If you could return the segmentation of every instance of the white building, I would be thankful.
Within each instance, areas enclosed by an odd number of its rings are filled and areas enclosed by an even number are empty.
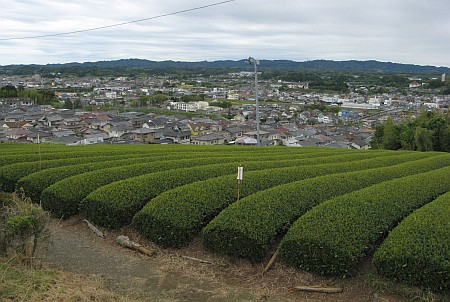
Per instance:
[[[184,111],[194,111],[199,110],[208,109],[209,105],[209,103],[205,101],[200,101],[198,102],[171,102],[170,105],[173,109]]]

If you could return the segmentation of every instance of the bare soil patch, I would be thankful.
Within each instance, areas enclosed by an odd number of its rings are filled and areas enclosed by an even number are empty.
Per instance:
[[[320,277],[276,262],[270,271],[263,275],[264,265],[217,255],[204,249],[199,238],[186,248],[180,249],[163,249],[139,237],[133,230],[126,228],[119,231],[105,231],[106,239],[99,238],[89,229],[81,216],[77,216],[64,221],[52,220],[50,228],[52,234],[51,243],[46,257],[45,263],[73,274],[86,277],[85,281],[76,283],[80,291],[93,292],[103,291],[116,294],[126,301],[278,301],[282,302],[297,301],[313,302],[320,301],[346,302],[351,301],[376,301],[407,302],[406,298],[374,290],[367,284],[367,275],[373,271],[369,258],[363,265],[358,276],[346,279]],[[125,235],[149,248],[157,251],[155,256],[149,257],[119,246],[114,240],[120,235]],[[292,287],[301,285],[312,286],[342,287],[344,292],[337,294],[312,293],[292,291]],[[182,257],[184,256],[207,260],[210,264]],[[89,286],[92,279],[96,280],[95,286]],[[98,301],[103,299],[94,296],[91,300]],[[105,301],[112,297],[104,293]]]

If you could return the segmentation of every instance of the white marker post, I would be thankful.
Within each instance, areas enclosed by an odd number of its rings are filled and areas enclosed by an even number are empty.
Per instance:
[[[238,167],[237,182],[237,201],[239,201],[240,195],[240,183],[242,179],[243,181],[243,167]]]

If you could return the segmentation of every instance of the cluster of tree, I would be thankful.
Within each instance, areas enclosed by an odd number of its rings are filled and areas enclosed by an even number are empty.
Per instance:
[[[211,105],[222,108],[224,108],[224,109],[232,107],[232,102],[227,100],[220,100],[218,101],[212,102]]]
[[[78,100],[70,101],[72,100],[66,100],[64,103],[63,108],[68,109],[82,109],[83,107],[83,106],[80,100],[76,99]]]
[[[179,101],[182,102],[197,102],[206,100],[204,95],[190,94],[191,95],[184,95],[180,97]]]
[[[18,91],[16,87],[11,85],[7,85],[0,88],[0,97],[6,98],[13,97],[17,97],[18,95]]]
[[[437,151],[450,152],[450,118],[448,113],[425,111],[415,119],[408,119],[403,121],[399,124],[395,124],[391,117],[384,124],[377,126],[374,136],[371,142],[371,147],[375,149],[380,148],[394,150],[402,149],[406,150],[429,151]]]
[[[328,106],[320,104],[309,104],[305,106],[305,110],[318,110],[324,113],[338,113],[341,109],[340,107],[334,106]]]
[[[160,93],[158,93],[153,95],[147,96],[141,96],[139,99],[139,107],[144,107],[149,106],[153,107],[154,106],[159,105],[168,100],[168,96],[164,94]]]
[[[37,89],[25,89],[20,86],[18,88],[12,85],[7,85],[0,88],[0,97],[5,97],[7,98],[12,97],[16,97],[29,98],[36,101],[38,105],[52,104],[56,99],[56,95],[52,90],[46,89],[39,90]]]

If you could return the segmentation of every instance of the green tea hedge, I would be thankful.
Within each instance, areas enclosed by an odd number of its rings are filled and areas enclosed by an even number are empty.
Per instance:
[[[114,157],[110,156],[96,156],[76,158],[70,158],[54,160],[46,160],[35,162],[26,162],[13,164],[4,166],[0,168],[0,187],[2,191],[9,192],[14,192],[16,187],[16,183],[22,178],[32,173],[43,170],[56,167],[79,165],[79,164],[100,162],[112,160],[113,158],[120,159],[128,158],[135,155],[119,155]]]
[[[280,247],[280,256],[286,262],[298,267],[321,274],[347,276],[355,273],[362,258],[399,222],[414,210],[428,203],[438,196],[450,190],[450,165],[441,169],[396,179],[371,186],[367,188],[334,198],[322,203],[298,219],[290,229],[282,241]]]
[[[405,283],[437,291],[446,291],[450,290],[450,192],[448,192],[432,202],[415,211],[410,215],[395,228],[392,231],[376,252],[374,256],[373,261],[378,273],[383,276]]]
[[[164,193],[149,202],[133,219],[134,226],[142,235],[161,245],[180,247],[188,244],[192,237],[224,208],[237,199],[236,174],[226,176],[186,185]],[[264,170],[258,171],[244,172],[244,178],[240,187],[240,197],[244,197],[264,189],[281,184],[344,170],[362,169],[378,165],[378,159],[369,159],[364,162],[357,159],[385,157],[387,161],[394,153],[374,153],[370,152],[327,157],[320,160],[315,159],[282,168],[273,168],[267,165]],[[392,164],[399,159],[393,156]],[[244,171],[248,170],[247,165],[244,165]],[[329,162],[329,165],[323,164]]]
[[[316,162],[319,160],[326,160],[325,157],[319,157],[327,154],[319,153],[297,155],[298,160],[294,160],[291,155],[281,155],[269,157],[258,156],[231,158],[221,158],[214,161],[215,164],[221,162],[225,163],[208,166],[191,167],[186,169],[179,169],[152,174],[148,174],[115,182],[100,188],[88,195],[82,202],[82,208],[88,218],[92,221],[100,225],[111,228],[117,228],[130,223],[133,217],[148,201],[164,191],[193,182],[203,180],[221,175],[233,173],[238,165],[245,163],[248,169],[256,170],[266,167],[294,165],[297,163]],[[257,160],[264,160],[265,158],[271,161],[254,161]]]
[[[90,149],[82,150],[77,149],[77,151],[68,149],[67,152],[49,152],[43,153],[37,152],[29,154],[25,154],[5,155],[0,156],[0,167],[8,165],[20,163],[33,162],[37,163],[41,161],[54,160],[73,159],[89,157],[100,157],[126,155],[130,155],[134,153],[142,154],[142,152],[134,150],[124,151],[119,150],[121,149],[113,150],[94,150]]]
[[[135,154],[125,157],[128,159],[122,159],[122,156],[117,157],[114,161],[112,156],[107,162],[96,162],[84,164],[75,165],[51,168],[32,173],[18,180],[16,184],[16,191],[23,189],[26,196],[37,202],[40,200],[40,196],[43,190],[54,183],[68,177],[92,171],[108,168],[130,165],[148,163],[164,160],[179,159],[179,154],[168,153],[164,155],[148,154],[144,153],[143,155]],[[203,157],[223,157],[222,154],[215,152],[209,152],[195,153],[193,152],[183,155],[183,159],[193,159]],[[26,169],[26,164],[24,166]]]
[[[40,196],[43,190],[54,183],[68,177],[92,171],[108,168],[131,165],[142,163],[149,163],[161,160],[166,160],[168,156],[160,156],[144,157],[140,156],[124,159],[118,158],[112,161],[110,157],[108,161],[103,162],[81,163],[77,165],[65,166],[47,169],[32,173],[18,180],[16,184],[16,191],[23,190],[26,197],[28,197],[35,202],[40,202]]]
[[[450,164],[450,155],[443,155],[425,158],[426,154],[419,153],[409,155],[378,159],[380,168],[373,168],[360,171],[332,174],[278,186],[251,195],[233,204],[220,213],[216,218],[211,221],[203,231],[204,245],[215,251],[232,256],[247,258],[254,262],[263,260],[272,244],[278,235],[286,232],[295,220],[322,201],[360,189],[383,181],[440,168]],[[400,162],[404,163],[386,167],[385,166]]]
[[[43,208],[58,217],[67,217],[78,212],[80,202],[91,192],[100,187],[113,182],[145,174],[171,169],[191,167],[199,165],[205,165],[229,161],[229,158],[225,157],[217,158],[214,157],[210,158],[180,160],[162,161],[102,169],[77,175],[63,179],[46,188],[41,194],[41,200]],[[255,157],[252,156],[247,159],[250,160]]]

